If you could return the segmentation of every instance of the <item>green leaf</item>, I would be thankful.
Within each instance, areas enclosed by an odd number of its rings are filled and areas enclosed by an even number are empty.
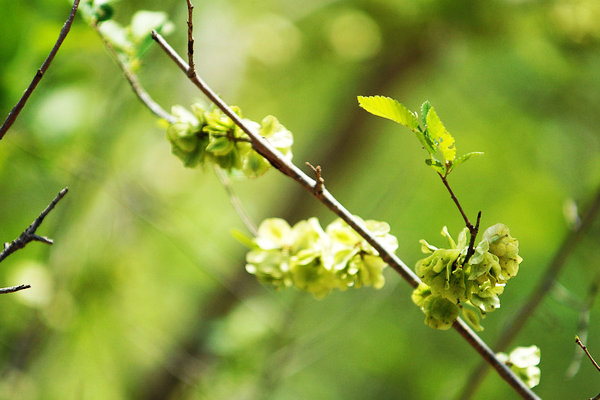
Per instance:
[[[436,143],[437,148],[439,149],[445,161],[450,162],[454,161],[456,155],[455,140],[446,129],[439,118],[433,107],[432,106],[426,116],[427,125],[427,129],[431,137]]]
[[[457,166],[463,163],[469,159],[475,156],[483,155],[485,153],[481,152],[472,152],[465,154],[455,159],[452,163],[451,167],[449,171],[451,171]]]
[[[431,104],[428,100],[424,102],[421,107],[421,116],[422,122],[424,126],[427,126],[427,121],[426,119],[430,109],[432,108]]]
[[[427,165],[431,167],[437,172],[443,175],[445,175],[446,171],[445,168],[441,162],[433,158],[429,159],[426,159],[425,161]]]
[[[372,114],[392,120],[410,129],[415,132],[419,132],[419,124],[415,115],[410,110],[400,103],[392,98],[381,96],[371,96],[367,97],[361,96],[357,97],[360,107],[361,107]]]

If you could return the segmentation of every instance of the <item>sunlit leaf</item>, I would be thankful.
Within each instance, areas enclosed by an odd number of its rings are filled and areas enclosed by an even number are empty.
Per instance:
[[[419,124],[417,119],[411,111],[399,102],[391,98],[382,96],[371,96],[367,97],[361,96],[357,97],[360,106],[364,109],[372,114],[392,120],[414,131],[418,131]]]
[[[446,129],[439,118],[433,107],[431,107],[426,117],[428,133],[436,143],[445,161],[451,162],[455,159],[456,155],[455,143],[454,139]]]
[[[485,154],[482,152],[472,152],[465,154],[457,158],[453,161],[451,166],[450,171],[457,167],[459,165],[463,163],[471,158],[475,156],[479,156]]]

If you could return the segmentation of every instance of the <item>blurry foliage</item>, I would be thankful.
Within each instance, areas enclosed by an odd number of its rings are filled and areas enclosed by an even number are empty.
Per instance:
[[[229,234],[231,228],[243,229],[214,173],[182,169],[153,116],[138,103],[94,32],[79,17],[48,73],[0,147],[0,239],[12,239],[59,188],[69,185],[71,193],[45,223],[45,233],[56,241],[53,247],[31,246],[1,263],[0,284],[9,285],[29,276],[41,301],[16,295],[4,298],[0,319],[1,399],[99,399],[144,398],[174,374],[182,381],[169,392],[172,399],[248,398],[298,399],[443,398],[455,393],[479,358],[456,334],[430,331],[410,299],[410,288],[388,269],[384,289],[333,294],[323,301],[292,291],[273,293],[244,272],[244,249]],[[393,134],[397,127],[369,116],[356,106],[356,95],[382,94],[405,100],[409,109],[417,109],[419,99],[429,98],[463,147],[487,153],[451,176],[453,187],[471,216],[481,207],[484,226],[504,221],[519,239],[522,257],[521,272],[504,294],[502,308],[486,319],[485,341],[493,342],[502,325],[537,281],[568,227],[561,214],[564,201],[572,198],[582,209],[600,181],[600,41],[596,0],[508,1],[304,1],[301,7],[293,0],[255,2],[227,0],[195,3],[197,71],[231,103],[240,105],[249,119],[273,114],[295,134],[294,159],[322,164],[327,187],[352,211],[366,219],[386,220],[399,241],[398,255],[410,265],[420,257],[418,239],[436,236],[440,225],[455,233],[463,224],[439,183],[422,165],[422,155],[408,136]],[[40,0],[31,3],[0,0],[5,21],[0,27],[0,110],[8,113],[49,51],[68,12],[68,1]],[[541,382],[535,391],[543,398],[586,398],[598,393],[596,370],[584,367],[571,381],[563,378],[573,353],[578,312],[549,297],[518,338],[518,345],[538,344],[543,354]],[[259,181],[234,183],[254,220],[282,216],[293,223],[315,215],[331,221],[332,216],[286,178],[271,172]],[[189,104],[201,97],[165,56],[152,46],[141,60],[140,77],[149,92],[168,110],[172,104]],[[570,259],[559,281],[575,297],[583,298],[598,267],[600,226],[597,221]],[[177,27],[170,40],[182,54],[185,50],[185,5],[180,1],[145,2],[135,0],[116,2],[114,20],[125,26],[138,9],[166,12]],[[503,399],[515,396],[504,382],[490,373],[477,398]],[[600,314],[592,309],[588,348],[600,348]]]

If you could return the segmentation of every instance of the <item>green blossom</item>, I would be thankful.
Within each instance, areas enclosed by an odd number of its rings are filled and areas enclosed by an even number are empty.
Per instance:
[[[366,286],[381,288],[384,284],[383,270],[387,265],[373,248],[347,224],[339,219],[332,222],[324,231],[315,217],[302,221],[291,227],[285,220],[274,218],[265,220],[259,227],[257,235],[252,241],[254,247],[247,255],[247,271],[255,275],[261,281],[279,288],[293,286],[301,290],[311,292],[316,298],[322,298],[334,289],[344,290]],[[389,234],[389,227],[386,223],[358,220],[392,252],[397,248],[397,239]]]
[[[513,350],[508,355],[504,353],[497,353],[496,356],[502,362],[504,362],[530,389],[538,385],[540,381],[541,372],[538,366],[541,359],[541,354],[540,349],[534,345],[527,347],[518,347]]]
[[[438,248],[421,239],[421,250],[428,256],[416,262],[415,271],[431,295],[445,299],[463,310],[463,316],[476,330],[482,330],[479,320],[487,313],[500,307],[499,295],[503,292],[507,280],[515,276],[518,271],[518,265],[522,260],[518,253],[518,241],[510,235],[508,228],[502,224],[496,224],[485,231],[480,242],[474,249],[474,253],[465,264],[465,260],[468,249],[467,239],[468,231],[465,227],[458,236],[458,240],[454,241],[444,226],[441,233],[448,241],[448,248]],[[425,290],[419,286],[413,293],[413,301],[425,312],[426,317],[430,319],[422,294]],[[444,324],[425,322],[432,327],[436,325],[445,326]],[[465,311],[465,306],[470,308]]]
[[[253,178],[263,175],[270,167],[270,163],[263,157],[252,149],[250,137],[226,115],[216,108],[208,111],[198,104],[193,104],[191,108],[191,112],[180,106],[173,106],[172,113],[176,119],[167,126],[167,138],[171,144],[173,154],[182,160],[186,167],[193,167],[210,163],[215,164],[222,169],[234,173],[239,170],[247,177]],[[245,126],[258,135],[262,136],[287,158],[291,159],[292,155],[291,148],[293,141],[292,134],[274,116],[267,116],[259,123],[247,119],[243,119]],[[236,107],[231,108],[241,117],[241,111]]]

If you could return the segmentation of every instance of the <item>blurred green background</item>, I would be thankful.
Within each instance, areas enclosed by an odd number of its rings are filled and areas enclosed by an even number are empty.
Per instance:
[[[55,239],[53,247],[35,243],[9,257],[0,267],[0,285],[31,284],[29,291],[0,297],[0,399],[453,399],[481,359],[454,331],[436,332],[423,324],[423,315],[410,301],[411,288],[389,268],[385,288],[337,292],[320,301],[295,290],[277,292],[262,286],[244,270],[245,249],[230,234],[231,228],[244,229],[212,169],[186,170],[174,156],[155,117],[138,102],[94,31],[79,16],[57,57],[15,125],[0,144],[0,241],[14,240],[64,185],[71,190],[38,231]],[[483,151],[486,156],[471,160],[449,178],[470,217],[483,210],[483,227],[502,221],[519,240],[524,262],[502,297],[502,308],[485,318],[482,338],[491,344],[540,279],[570,226],[562,211],[567,203],[585,209],[600,183],[600,4],[595,0],[492,0],[488,1],[410,0],[272,0],[262,1],[220,0],[194,3],[197,72],[231,104],[242,106],[244,116],[256,120],[272,113],[295,134],[294,161],[303,167],[305,161],[322,165],[327,187],[350,211],[366,219],[386,220],[399,240],[398,256],[411,266],[421,257],[419,238],[442,246],[441,228],[446,224],[455,236],[463,222],[438,178],[423,162],[425,154],[409,131],[358,108],[355,96],[380,94],[396,98],[413,110],[428,98],[457,142],[458,152]],[[573,342],[582,312],[575,304],[585,299],[600,270],[600,223],[596,220],[571,255],[558,280],[564,291],[549,293],[513,345],[538,345],[542,352],[542,379],[535,391],[544,399],[585,399],[600,393],[600,375],[586,359],[572,379],[564,376],[578,350]],[[0,1],[0,109],[3,118],[14,105],[54,43],[71,6],[64,0]],[[235,181],[234,186],[254,221],[282,216],[291,223],[317,215],[326,226],[335,216],[289,179],[272,171],[255,181]],[[140,78],[148,91],[164,107],[203,100],[201,95],[163,53],[153,47],[144,58]],[[186,1],[122,1],[115,4],[115,19],[125,25],[139,8],[167,12],[177,28],[167,39],[183,54],[186,41]],[[518,396],[494,373],[489,373],[475,399],[512,399]],[[600,359],[600,313],[597,306],[591,310],[587,345]]]

